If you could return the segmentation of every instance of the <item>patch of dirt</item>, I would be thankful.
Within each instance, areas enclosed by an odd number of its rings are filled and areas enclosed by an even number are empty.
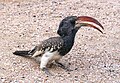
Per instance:
[[[120,2],[116,0],[74,0],[76,1],[70,0],[26,0],[28,1],[22,0],[1,0],[0,3],[0,59],[0,83],[67,83],[65,82],[72,83],[120,83],[120,22],[119,24],[120,18]],[[62,58],[60,62],[74,71],[68,72],[57,66],[53,66],[53,67],[48,69],[55,75],[51,77],[47,77],[39,68],[39,63],[38,63],[32,59],[16,56],[11,53],[17,50],[27,50],[31,49],[41,41],[46,39],[50,37],[57,36],[56,32],[58,28],[60,21],[65,17],[70,15],[85,16],[90,16],[96,18],[103,25],[105,29],[103,35],[96,30],[90,28],[82,27],[78,32],[75,39],[75,43],[72,49],[67,55]]]

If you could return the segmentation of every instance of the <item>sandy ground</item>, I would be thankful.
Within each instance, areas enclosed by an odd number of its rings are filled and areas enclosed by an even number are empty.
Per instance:
[[[68,83],[120,83],[120,0],[0,0],[0,56],[0,83]],[[60,62],[71,69],[74,70],[70,72],[67,72],[59,67],[55,65],[48,69],[55,75],[51,77],[48,77],[40,70],[39,65],[35,60],[16,56],[11,53],[17,50],[27,50],[32,48],[41,41],[50,37],[57,36],[56,31],[58,28],[59,23],[65,16],[75,15],[79,16],[84,15],[90,16],[95,18],[105,27],[104,34],[102,34],[96,30],[89,28],[84,27],[79,30],[76,36],[75,43],[73,48],[67,55],[62,58]]]

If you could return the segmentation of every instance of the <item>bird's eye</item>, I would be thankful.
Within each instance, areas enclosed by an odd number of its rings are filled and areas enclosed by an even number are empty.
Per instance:
[[[75,24],[75,21],[73,20],[71,20],[71,24]]]

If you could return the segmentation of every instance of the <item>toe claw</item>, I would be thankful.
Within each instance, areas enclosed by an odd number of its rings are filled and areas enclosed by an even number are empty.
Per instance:
[[[49,76],[53,76],[49,71],[47,68],[43,68],[42,71],[46,73],[44,74],[47,74]]]

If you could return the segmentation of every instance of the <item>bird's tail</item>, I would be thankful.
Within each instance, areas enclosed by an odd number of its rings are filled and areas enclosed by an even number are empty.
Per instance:
[[[30,55],[30,51],[16,51],[12,53],[15,55],[26,57],[30,57],[31,53]]]
[[[31,57],[36,51],[37,47],[38,46],[34,47],[34,49],[26,51],[16,51],[12,53],[15,55],[26,57]]]

